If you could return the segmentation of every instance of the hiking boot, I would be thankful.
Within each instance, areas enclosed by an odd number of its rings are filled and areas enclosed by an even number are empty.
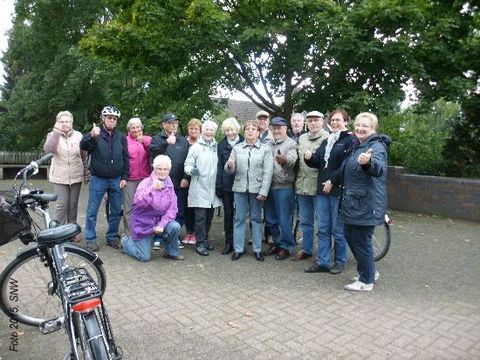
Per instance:
[[[99,247],[96,241],[87,241],[86,244],[85,248],[90,251],[95,252],[99,250]]]

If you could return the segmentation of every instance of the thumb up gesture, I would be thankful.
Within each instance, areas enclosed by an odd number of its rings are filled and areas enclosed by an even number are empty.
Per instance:
[[[358,163],[361,165],[366,165],[369,163],[370,163],[373,152],[373,149],[369,148],[366,152],[360,154],[358,158]]]
[[[91,135],[94,139],[95,138],[100,134],[100,128],[95,124],[97,123],[93,123],[93,126],[91,131]]]

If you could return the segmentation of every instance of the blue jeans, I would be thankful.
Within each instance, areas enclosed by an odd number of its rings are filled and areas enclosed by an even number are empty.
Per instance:
[[[250,209],[250,221],[252,225],[252,246],[254,252],[260,252],[262,249],[262,212],[263,202],[256,199],[257,194],[255,194],[244,192],[245,193],[234,192],[235,214],[235,219],[233,239],[234,243],[234,251],[238,253],[244,253],[246,223],[247,213]]]
[[[108,178],[104,178],[95,176],[91,176],[89,187],[89,195],[86,213],[85,236],[87,242],[95,242],[97,237],[95,228],[97,219],[98,211],[105,193],[108,193],[110,208],[110,214],[108,222],[108,229],[105,237],[107,242],[118,241],[118,236],[119,224],[121,216],[122,194],[119,185],[122,177]]]
[[[163,234],[148,236],[139,240],[135,240],[130,236],[125,236],[123,244],[123,252],[143,262],[149,261],[151,257],[152,245],[155,240],[165,244],[165,252],[172,256],[179,256],[179,249],[178,238],[180,230],[180,225],[175,221],[170,221],[165,228]]]
[[[373,284],[376,268],[372,243],[372,237],[374,232],[375,226],[361,226],[344,224],[344,230],[345,236],[349,246],[357,262],[357,269],[360,281],[367,284]]]
[[[316,196],[318,224],[318,230],[319,234],[318,239],[318,247],[317,264],[321,266],[330,267],[330,258],[331,242],[332,236],[334,241],[334,263],[344,265],[347,261],[347,246],[344,234],[344,225],[337,220],[338,216],[339,199],[337,196],[323,195],[324,194]]]
[[[303,232],[302,249],[303,252],[309,255],[313,255],[314,234],[314,230],[315,214],[318,218],[317,204],[316,200],[316,196],[304,195],[297,194],[298,207],[298,211],[299,223]]]
[[[266,220],[266,224],[270,229],[274,245],[290,252],[293,252],[296,244],[292,231],[292,216],[294,205],[294,190],[291,188],[282,188],[280,189],[271,189],[266,201],[266,211],[265,216]]]

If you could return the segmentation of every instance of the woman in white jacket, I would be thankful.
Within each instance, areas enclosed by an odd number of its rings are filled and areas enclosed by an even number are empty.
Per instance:
[[[216,196],[215,191],[218,158],[217,153],[217,143],[215,139],[215,134],[218,126],[214,121],[207,120],[202,125],[202,134],[198,141],[190,147],[184,166],[185,173],[191,176],[188,198],[188,207],[194,208],[195,216],[195,232],[197,241],[195,249],[198,254],[204,256],[208,256],[210,250],[214,248],[208,240],[208,235],[213,217],[214,213],[214,208],[222,205],[221,200]]]
[[[73,115],[68,111],[62,111],[57,114],[55,125],[52,132],[48,133],[44,147],[44,151],[48,153],[53,153],[49,174],[49,181],[54,184],[54,190],[58,197],[54,217],[55,220],[62,224],[69,223],[77,223],[77,217],[78,202],[82,181],[88,181],[89,174],[86,160],[87,154],[81,150],[79,145],[83,134],[73,129]],[[79,234],[75,240],[79,241],[81,238]]]

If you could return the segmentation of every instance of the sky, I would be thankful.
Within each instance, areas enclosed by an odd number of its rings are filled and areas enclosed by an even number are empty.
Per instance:
[[[8,43],[8,39],[6,33],[11,27],[11,18],[14,11],[14,0],[0,0],[0,49],[2,56],[7,47]],[[0,84],[4,82],[3,76],[4,72],[3,65],[4,64],[0,63]]]

